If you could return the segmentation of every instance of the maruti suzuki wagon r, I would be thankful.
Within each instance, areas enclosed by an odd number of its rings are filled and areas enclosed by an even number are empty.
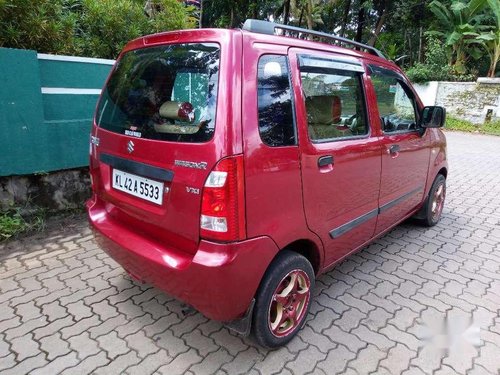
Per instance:
[[[402,71],[374,48],[328,34],[249,19],[241,30],[204,29],[179,31],[145,36],[128,43],[120,55],[102,91],[91,132],[90,161],[93,194],[87,205],[89,220],[103,249],[133,277],[152,284],[211,318],[222,322],[244,335],[252,331],[258,343],[269,348],[286,344],[303,325],[310,306],[315,278],[412,215],[430,227],[439,221],[445,200],[447,172],[446,141],[440,128],[446,117],[444,107],[425,107]]]

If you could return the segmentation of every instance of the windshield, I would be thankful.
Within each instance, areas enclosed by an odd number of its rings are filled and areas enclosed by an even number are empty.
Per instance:
[[[133,50],[124,54],[117,64],[101,96],[96,115],[96,122],[101,128],[125,135],[158,140],[186,142],[205,142],[212,138],[215,127],[215,115],[219,65],[219,48],[217,44],[199,43],[197,44],[179,44]]]

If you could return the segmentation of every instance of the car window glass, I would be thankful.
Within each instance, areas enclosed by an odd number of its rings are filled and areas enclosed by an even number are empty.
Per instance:
[[[301,69],[301,76],[302,86],[305,97],[309,136],[312,141],[322,141],[368,134],[368,129],[365,112],[364,95],[360,73],[355,71],[349,71],[311,66],[303,65]]]
[[[214,133],[219,69],[219,59],[220,49],[218,45],[213,43],[189,43],[143,48],[126,52],[117,63],[110,78],[105,87],[98,105],[96,117],[97,125],[104,129],[122,134],[154,140],[186,142],[205,142],[211,139]]]
[[[288,65],[286,56],[274,55],[265,55],[260,58],[258,66],[258,103],[259,131],[262,141],[266,144],[274,147],[292,145],[296,144],[296,134],[293,113],[293,109]]]
[[[388,75],[372,71],[371,78],[375,90],[380,117],[382,129],[385,133],[407,131],[415,131],[417,122],[415,107],[415,102],[411,92],[398,78],[393,75]]]

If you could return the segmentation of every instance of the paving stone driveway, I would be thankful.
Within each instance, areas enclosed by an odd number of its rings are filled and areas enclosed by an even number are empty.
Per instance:
[[[451,172],[449,177],[447,203],[441,223],[435,228],[427,229],[406,223],[318,279],[309,320],[299,336],[286,347],[271,352],[258,347],[249,339],[237,337],[217,322],[210,321],[197,312],[184,317],[180,304],[153,287],[136,283],[96,246],[84,218],[80,216],[61,225],[52,225],[48,232],[0,245],[0,374],[83,374],[90,373],[115,374],[183,373],[316,374],[401,374],[500,374],[500,137],[448,133]],[[436,341],[457,338],[455,345],[446,351],[439,350]],[[427,335],[433,325],[448,322],[438,336]],[[468,328],[469,340],[458,335]],[[480,340],[472,346],[478,330]]]

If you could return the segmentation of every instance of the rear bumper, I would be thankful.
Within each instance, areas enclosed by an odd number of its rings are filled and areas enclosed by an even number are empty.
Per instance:
[[[209,318],[226,322],[243,317],[249,306],[267,267],[278,251],[274,242],[269,237],[260,237],[225,245],[201,240],[194,256],[177,249],[170,248],[165,244],[144,237],[109,216],[103,204],[91,198],[87,203],[88,218],[95,233],[96,240],[100,246],[128,272],[133,276],[152,284],[174,297],[190,305]]]

